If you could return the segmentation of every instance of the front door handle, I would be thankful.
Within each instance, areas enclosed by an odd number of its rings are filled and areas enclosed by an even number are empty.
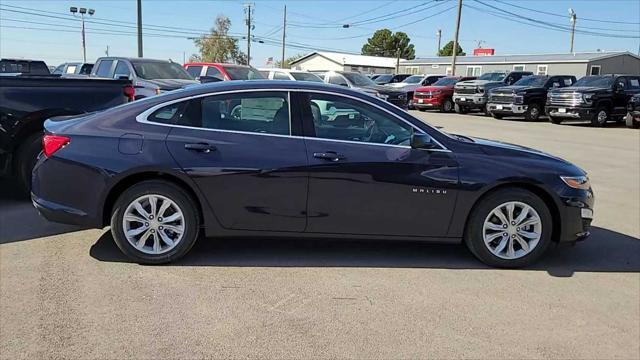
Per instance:
[[[317,152],[312,155],[316,158],[333,161],[336,162],[345,158],[345,156],[337,153],[333,151],[329,151],[325,152]]]
[[[186,150],[194,151],[198,152],[209,153],[216,150],[216,146],[205,143],[193,143],[191,144],[185,144],[184,146]]]

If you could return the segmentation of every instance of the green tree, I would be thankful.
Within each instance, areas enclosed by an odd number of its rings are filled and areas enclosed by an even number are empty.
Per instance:
[[[238,40],[228,35],[229,30],[231,26],[231,22],[229,18],[222,15],[217,15],[214,26],[210,31],[209,35],[204,35],[194,40],[195,45],[199,50],[199,54],[194,54],[190,57],[190,61],[205,62],[218,62],[222,63],[229,62],[244,64],[248,63],[246,54],[241,51],[238,46]]]
[[[291,63],[305,55],[303,54],[297,54],[284,59],[284,63],[283,65],[281,60],[276,61],[275,63],[275,67],[288,69],[291,67]]]
[[[450,41],[438,52],[438,56],[452,56],[453,54],[453,48],[454,42]],[[457,49],[457,53],[455,53],[459,56],[463,56],[466,55],[459,43]]]
[[[415,58],[415,49],[413,44],[410,44],[410,39],[406,33],[400,32],[392,33],[392,31],[388,29],[382,29],[376,31],[371,38],[368,39],[366,44],[364,44],[361,51],[363,55],[379,56],[384,57],[396,57],[400,51],[399,57],[410,60]]]

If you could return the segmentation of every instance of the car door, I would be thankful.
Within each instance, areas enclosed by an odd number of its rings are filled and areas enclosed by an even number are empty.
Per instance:
[[[377,235],[424,236],[442,236],[446,234],[456,198],[455,184],[458,180],[457,164],[451,152],[441,147],[432,151],[413,149],[408,145],[412,134],[421,131],[391,112],[364,100],[332,94],[308,92],[299,92],[309,163],[309,186],[307,232]]]
[[[621,115],[626,114],[626,109],[627,103],[629,96],[629,87],[627,82],[628,78],[626,77],[618,77],[615,81],[613,88],[613,104],[612,115]]]
[[[627,105],[632,96],[640,92],[640,76],[626,76],[626,85],[623,93],[621,94],[617,104],[616,105],[618,111],[620,115],[625,115],[627,111]]]
[[[237,92],[199,97],[186,102],[169,105],[175,107],[168,113],[179,113],[167,138],[168,149],[182,169],[194,180],[223,227],[230,229],[284,231],[303,231],[306,224],[307,178],[306,172],[307,162],[304,139],[290,135],[298,130],[291,128],[289,94],[285,92],[256,91],[252,92]]]

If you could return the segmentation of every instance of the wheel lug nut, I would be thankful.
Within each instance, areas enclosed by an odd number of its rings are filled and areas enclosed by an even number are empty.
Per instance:
[[[153,229],[150,230],[151,233],[155,233],[155,230]]]
[[[516,224],[514,220],[512,223],[511,221],[511,225],[515,225]]]
[[[153,215],[150,215],[149,218],[151,221],[153,219]]]
[[[163,226],[159,226],[159,230],[163,230]]]
[[[520,231],[520,228],[518,227],[517,226],[516,231]]]
[[[507,237],[505,236],[508,236],[508,234],[509,233],[505,232],[504,231],[503,236]]]
[[[160,217],[159,216],[158,221],[162,221],[162,217]]]
[[[150,226],[149,225],[148,221],[147,223],[146,221],[144,225],[146,226],[144,227],[146,227]]]
[[[503,228],[507,229],[505,228],[509,227],[505,224],[503,224]]]

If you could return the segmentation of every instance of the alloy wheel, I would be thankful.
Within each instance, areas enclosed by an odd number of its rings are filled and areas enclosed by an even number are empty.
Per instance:
[[[517,201],[510,201],[502,204],[494,208],[485,219],[483,226],[483,236],[484,244],[491,253],[499,258],[512,260],[520,258],[532,252],[540,241],[542,234],[542,222],[540,217],[534,208],[525,203]]]
[[[539,111],[537,107],[536,108],[535,106],[530,109],[530,115],[531,119],[535,120],[538,119],[539,115]]]
[[[604,110],[600,110],[597,115],[597,120],[599,124],[605,124],[608,116],[606,111]]]
[[[122,224],[124,234],[128,242],[139,251],[148,254],[158,255],[171,251],[182,239],[185,232],[185,218],[181,209],[175,202],[165,196],[154,194],[148,194],[137,198],[129,204],[124,213]]]

